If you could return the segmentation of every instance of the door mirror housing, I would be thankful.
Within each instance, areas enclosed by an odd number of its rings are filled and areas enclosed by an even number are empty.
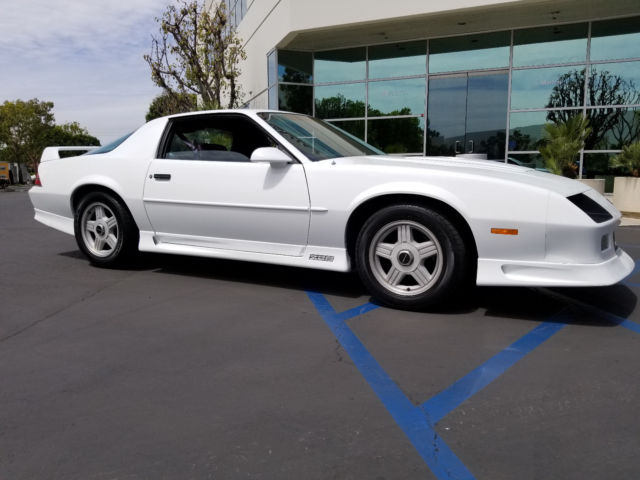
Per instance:
[[[267,162],[273,165],[285,165],[291,162],[291,158],[287,154],[276,148],[272,147],[263,147],[254,150],[250,158],[250,162]]]

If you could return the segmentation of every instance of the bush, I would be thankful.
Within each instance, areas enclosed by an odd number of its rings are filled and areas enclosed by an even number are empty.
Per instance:
[[[617,167],[621,167],[628,171],[631,176],[640,177],[640,142],[637,142],[623,147],[623,151],[612,159],[612,166]]]
[[[546,168],[555,174],[562,175],[572,178],[577,178],[577,166],[576,161],[580,150],[584,148],[585,140],[591,131],[588,119],[581,114],[569,118],[566,122],[552,123],[544,125],[544,138],[540,148],[540,152],[544,159]]]

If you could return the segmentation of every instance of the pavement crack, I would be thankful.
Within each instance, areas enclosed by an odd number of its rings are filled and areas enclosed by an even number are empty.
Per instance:
[[[337,356],[337,362],[341,362],[343,361],[343,357],[341,352],[342,348],[342,346],[338,340],[337,339],[335,340],[336,346],[334,351]]]
[[[41,318],[36,320],[20,329],[5,336],[0,338],[0,343],[3,343],[23,333],[28,331],[63,312],[81,303],[94,297],[100,293],[116,285],[129,278],[128,276],[127,278],[120,279],[108,285],[104,286],[93,292],[84,296],[77,300],[75,300],[68,304],[48,314]]]

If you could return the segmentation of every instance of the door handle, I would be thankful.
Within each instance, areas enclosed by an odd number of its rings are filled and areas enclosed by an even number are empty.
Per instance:
[[[153,177],[155,180],[162,181],[168,181],[171,179],[171,175],[169,174],[164,174],[156,173],[158,174],[154,174]]]
[[[470,150],[469,148],[469,153],[474,153],[474,142],[473,140],[469,140],[469,144]]]
[[[462,152],[459,150],[460,146],[460,141],[455,141],[454,148],[454,153],[457,154]]]

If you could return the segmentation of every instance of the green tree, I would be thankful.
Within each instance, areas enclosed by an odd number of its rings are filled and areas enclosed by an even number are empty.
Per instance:
[[[562,175],[572,178],[577,178],[577,172],[576,161],[580,150],[584,148],[585,141],[591,133],[588,119],[582,115],[570,116],[566,122],[549,123],[544,126],[544,138],[539,150],[545,161],[545,167],[555,174]]]
[[[148,121],[164,116],[187,112],[197,110],[197,98],[195,94],[179,94],[172,96],[165,92],[155,97],[151,103],[148,111],[145,117],[147,122]]]
[[[203,1],[176,0],[175,4],[168,6],[161,17],[156,19],[160,25],[160,37],[153,37],[151,54],[143,57],[149,65],[153,82],[163,89],[165,93],[179,103],[181,95],[197,95],[199,99],[199,106],[205,109],[214,109],[223,107],[223,98],[227,98],[226,108],[238,107],[242,99],[242,93],[237,81],[240,74],[238,63],[247,58],[241,41],[228,23],[225,2],[219,2],[209,10]]]
[[[21,163],[30,163],[35,169],[43,149],[47,141],[47,136],[54,125],[54,116],[52,112],[54,104],[50,102],[42,102],[35,98],[27,101],[18,100],[14,102],[6,101],[0,106],[0,158],[5,161]]]
[[[327,97],[317,101],[315,106],[316,116],[319,118],[351,118],[364,117],[365,111],[365,103],[362,101],[356,101],[346,98],[343,94],[338,94],[332,97]]]
[[[5,101],[0,107],[0,160],[19,163],[26,163],[35,171],[43,149],[47,146],[63,146],[78,145],[99,146],[101,142],[95,137],[90,135],[86,129],[82,127],[76,122],[67,123],[62,125],[56,125],[52,111],[54,104],[36,99],[25,101],[20,100],[12,101]]]
[[[99,139],[89,134],[87,130],[79,125],[77,122],[73,122],[60,125],[54,125],[47,131],[45,139],[48,146],[100,146],[100,142]]]

